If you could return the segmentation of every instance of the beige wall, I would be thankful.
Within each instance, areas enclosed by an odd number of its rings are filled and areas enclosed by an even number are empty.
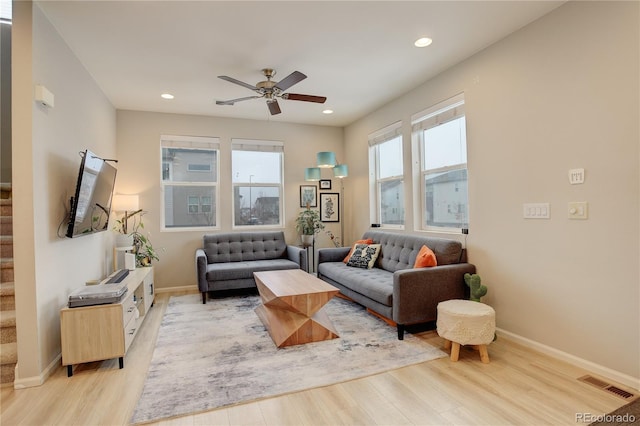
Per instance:
[[[17,387],[33,385],[43,380],[49,369],[59,367],[60,333],[59,310],[66,305],[69,293],[89,280],[105,276],[111,263],[112,232],[106,232],[74,239],[58,237],[59,226],[65,218],[70,196],[74,194],[80,159],[78,152],[87,149],[107,158],[115,156],[115,110],[37,6],[32,7],[30,2],[14,2],[13,47],[13,172],[14,194],[14,245],[18,347]],[[33,93],[36,83],[46,86],[55,96],[55,108],[48,108],[33,101]]]
[[[145,231],[149,233],[155,248],[160,248],[160,262],[154,263],[156,285],[158,289],[181,286],[197,286],[194,257],[196,248],[202,247],[203,231],[174,231],[160,232],[161,193],[160,186],[160,134],[220,137],[220,232],[232,231],[231,149],[231,138],[274,140],[284,142],[285,222],[284,230],[286,241],[291,244],[301,244],[293,222],[299,210],[299,185],[311,184],[304,181],[304,168],[315,166],[317,151],[334,151],[341,160],[342,154],[343,132],[342,128],[199,116],[130,111],[117,111],[117,139],[118,173],[116,192],[140,194],[140,207],[148,212],[144,217]],[[324,233],[318,236],[318,246],[327,246],[331,244]],[[339,234],[339,225],[331,224],[331,228],[335,234]],[[334,179],[332,192],[337,192],[338,180]],[[323,171],[323,179],[331,178],[330,171]]]
[[[467,240],[470,261],[475,263],[489,291],[485,301],[496,308],[498,326],[507,332],[607,368],[638,387],[640,374],[639,252],[639,63],[638,2],[571,2],[346,128],[345,149],[351,172],[347,188],[367,188],[367,134],[402,119],[405,153],[410,152],[410,115],[458,93],[465,92],[467,119],[470,218],[470,233]],[[368,217],[368,192],[353,189],[347,208],[352,217]],[[530,202],[548,202],[551,206],[550,220],[523,220],[523,204]],[[567,202],[588,201],[590,218],[585,221],[567,220]],[[581,167],[587,171],[584,185],[569,185],[568,169]],[[367,222],[354,220],[352,239],[367,230]],[[413,205],[408,205],[407,223],[413,223]],[[408,184],[411,164],[408,159],[405,164]],[[411,185],[407,185],[406,199],[411,203]]]

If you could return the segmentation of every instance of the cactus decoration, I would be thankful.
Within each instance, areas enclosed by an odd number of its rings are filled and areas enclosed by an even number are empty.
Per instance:
[[[486,295],[487,291],[487,287],[481,284],[481,278],[478,274],[474,274],[464,273],[464,279],[466,284],[470,289],[470,300],[480,302],[480,298]]]

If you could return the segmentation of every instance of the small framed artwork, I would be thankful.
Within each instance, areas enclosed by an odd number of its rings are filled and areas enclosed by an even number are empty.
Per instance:
[[[324,179],[319,181],[319,186],[321,190],[331,190],[331,185],[332,181],[328,179],[326,180],[325,181]]]
[[[313,185],[300,185],[300,207],[310,207],[317,208],[317,186]]]
[[[338,193],[320,193],[320,217],[322,222],[340,222],[339,213],[339,202],[340,202]]]

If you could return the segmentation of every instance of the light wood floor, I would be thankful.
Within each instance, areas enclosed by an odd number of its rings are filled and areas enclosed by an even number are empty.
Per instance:
[[[576,413],[604,414],[624,405],[626,401],[594,387],[575,380],[588,372],[525,348],[502,338],[489,345],[490,364],[480,363],[478,352],[464,347],[456,364],[445,358],[345,383],[286,395],[155,423],[159,425],[336,425],[341,424],[394,425],[452,424],[461,425],[576,425]],[[123,425],[128,423],[142,389],[160,323],[170,294],[157,295],[156,301],[125,359],[125,368],[120,371],[116,360],[81,365],[76,367],[72,378],[67,378],[66,369],[62,367],[40,387],[17,390],[6,388],[1,389],[1,425]],[[435,346],[442,347],[443,340],[432,331],[419,335]],[[638,392],[617,384],[621,389]]]

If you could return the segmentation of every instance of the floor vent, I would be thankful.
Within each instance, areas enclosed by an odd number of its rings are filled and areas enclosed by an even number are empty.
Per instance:
[[[632,401],[638,398],[638,396],[634,394],[619,388],[604,381],[589,375],[586,375],[578,378],[578,380],[601,389],[617,396],[628,401]]]

